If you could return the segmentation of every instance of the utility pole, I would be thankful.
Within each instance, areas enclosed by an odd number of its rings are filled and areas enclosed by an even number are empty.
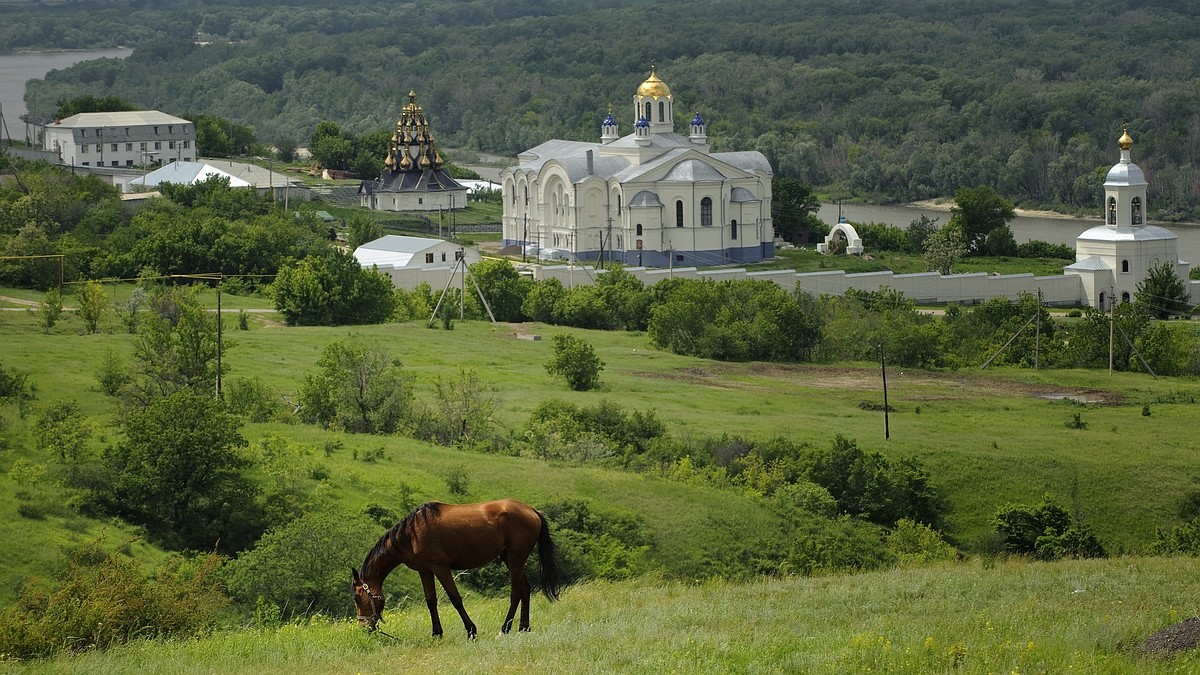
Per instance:
[[[1039,370],[1040,346],[1040,311],[1042,307],[1042,292],[1039,286],[1037,293],[1038,301],[1036,310],[1037,312],[1037,324],[1035,336],[1035,371]]]
[[[880,360],[882,377],[883,389],[885,429],[885,440],[890,439],[889,414],[888,398],[887,391],[886,368],[884,349],[884,345],[880,341],[879,347]]]
[[[1109,346],[1109,375],[1113,375],[1114,365],[1114,339],[1115,317],[1115,299],[1113,295],[1116,290],[1110,286],[1110,294],[1109,298],[1110,308],[1110,323]]]

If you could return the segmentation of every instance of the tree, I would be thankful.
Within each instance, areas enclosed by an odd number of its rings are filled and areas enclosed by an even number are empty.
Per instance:
[[[950,274],[953,267],[966,255],[968,248],[960,227],[956,223],[952,222],[929,234],[924,241],[924,262],[929,269],[944,275]]]
[[[156,399],[187,389],[206,395],[215,390],[218,358],[217,330],[219,318],[205,310],[186,289],[159,289],[150,300],[155,308],[155,314],[139,320],[134,340],[135,374],[120,390],[125,402],[135,408],[144,408]],[[229,348],[227,340],[219,346],[222,353]]]
[[[39,305],[37,311],[39,323],[46,334],[49,334],[51,328],[55,325],[63,310],[62,298],[60,290],[56,288],[48,290],[43,300]]]
[[[520,275],[510,261],[498,259],[486,259],[470,265],[470,272],[488,304],[496,320],[506,322],[519,322],[525,319],[522,307],[534,283],[531,279]],[[478,297],[471,294],[468,307],[478,304]],[[479,315],[484,314],[481,307],[477,310]]]
[[[101,284],[96,281],[87,281],[78,293],[78,314],[83,321],[88,334],[95,334],[98,330],[99,324],[108,307],[108,297]]]
[[[91,421],[81,412],[78,401],[74,399],[65,399],[48,402],[40,406],[35,418],[34,437],[38,449],[53,453],[62,464],[77,463],[86,453],[86,447],[92,433]]]
[[[772,195],[771,214],[774,228],[777,235],[793,243],[806,241],[809,231],[813,229],[820,206],[820,202],[810,185],[797,179],[777,176],[772,179]]]
[[[1104,557],[1105,550],[1089,527],[1077,521],[1047,496],[1036,506],[1009,504],[998,511],[992,522],[997,531],[1003,536],[1005,548],[1011,552],[1035,556],[1043,560],[1052,560],[1067,557]]]
[[[587,391],[598,386],[600,373],[604,367],[604,363],[596,354],[592,345],[582,339],[560,332],[552,337],[554,356],[544,367],[550,375],[564,379],[570,388],[577,391]]]
[[[395,310],[396,300],[391,279],[373,269],[364,269],[350,253],[332,250],[320,255],[310,256],[282,267],[273,285],[275,306],[289,325],[346,325],[384,323],[389,320]]]
[[[347,223],[348,234],[347,241],[349,248],[355,249],[364,244],[384,236],[383,226],[368,214],[359,212],[352,215]]]
[[[57,119],[64,119],[80,113],[134,111],[140,109],[132,103],[117,96],[98,97],[91,94],[87,94],[68,99],[59,99],[54,116]]]
[[[979,255],[991,255],[987,248],[987,239],[992,232],[1001,228],[1007,229],[1007,225],[1016,215],[1013,204],[987,185],[974,188],[960,188],[955,193],[955,204],[951,209],[951,224],[957,224],[961,229],[969,253]]]
[[[102,510],[145,527],[152,538],[169,547],[177,549],[238,551],[254,541],[262,530],[253,504],[258,491],[253,481],[240,472],[250,464],[237,450],[247,443],[239,433],[240,421],[211,396],[183,390],[152,402],[146,409],[132,413],[122,425],[126,440],[102,453],[102,462],[108,473],[108,481],[98,489],[97,499]]]
[[[326,346],[317,364],[319,372],[306,376],[300,392],[301,405],[300,416],[306,422],[341,428],[354,433],[394,433],[410,420],[413,399],[412,378],[398,360],[393,360],[385,347],[358,335],[353,335],[345,339],[336,341]]]
[[[435,382],[434,400],[431,409],[423,416],[418,435],[441,445],[467,444],[479,439],[491,431],[493,419],[498,406],[498,395],[495,387],[484,384],[474,370],[459,369],[457,376],[443,380],[440,376]]]
[[[1146,277],[1137,284],[1135,292],[1135,302],[1154,318],[1165,319],[1187,316],[1189,311],[1189,296],[1183,280],[1175,273],[1174,264],[1169,261],[1150,269]]]

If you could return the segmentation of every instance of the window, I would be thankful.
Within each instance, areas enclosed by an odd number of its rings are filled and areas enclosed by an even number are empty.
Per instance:
[[[174,142],[173,140],[168,142],[168,149],[175,149],[175,140]]]
[[[427,253],[425,257],[425,262],[428,264],[432,264],[434,261],[434,254],[432,253]]]
[[[640,224],[636,224],[636,235],[638,236],[642,236],[643,234],[643,228],[642,224],[638,223]]]
[[[128,167],[132,167],[133,165],[133,161],[132,159],[128,159],[127,161],[126,159],[126,166]]]
[[[1107,218],[1107,224],[1114,225],[1116,224],[1116,202],[1115,198],[1110,197],[1108,201]]]
[[[620,215],[622,212],[622,197],[618,193],[617,198],[618,214]]]
[[[111,150],[115,152],[118,151],[118,143],[112,143],[111,146]]]
[[[648,100],[645,104],[645,111],[643,117],[648,121],[651,119],[652,109],[651,103]]]
[[[701,200],[701,226],[706,227],[712,227],[712,198],[706,197]]]
[[[110,164],[113,167],[117,167],[119,166],[119,162],[116,160],[112,160]]]
[[[731,220],[731,239],[736,240],[738,237],[738,224],[736,220]]]
[[[95,145],[95,150],[98,154],[102,152],[102,144],[98,143],[96,144]]]
[[[1130,299],[1130,294],[1127,292],[1123,292],[1121,295],[1121,299],[1122,303],[1129,303],[1131,298]]]
[[[423,204],[423,199],[422,197],[418,197],[418,205]]]
[[[159,134],[159,128],[160,127],[156,126],[154,128],[154,134],[157,135]]]
[[[81,129],[81,137],[87,138],[87,129]]]
[[[80,150],[81,154],[87,154],[89,150],[89,145],[85,145],[87,144],[81,146]]]
[[[155,143],[154,141],[154,149],[157,150],[161,150],[161,143],[160,141],[156,141]]]
[[[463,256],[463,252],[460,250],[455,252],[454,258],[457,262],[457,260],[462,260]]]
[[[1134,197],[1131,204],[1131,224],[1136,225],[1142,224],[1142,210],[1140,198]]]
[[[133,144],[131,142],[127,142],[125,145],[125,151],[130,152],[132,152],[133,148]]]
[[[173,135],[174,131],[173,130],[173,125],[169,126],[168,127],[168,133]]]
[[[147,143],[145,142],[140,142],[139,146],[139,150],[142,151],[146,151],[147,149]]]
[[[81,164],[84,166],[90,166],[90,162],[86,161]]]
[[[684,227],[684,208],[682,200],[677,200],[676,205],[676,227]]]
[[[97,129],[96,132],[97,139],[98,138],[102,137],[102,129]]]
[[[183,140],[182,143],[182,149],[186,149],[190,148],[190,140]]]
[[[130,134],[130,131],[128,127],[126,127],[125,126],[124,131],[127,136]]]
[[[665,108],[665,101],[659,101],[659,121],[662,122],[666,121]]]
[[[1127,259],[1123,260],[1122,259],[1121,268],[1122,273],[1130,273],[1130,268],[1129,261]]]
[[[1099,309],[1104,310],[1106,301],[1106,295],[1103,291],[1099,295]]]
[[[684,260],[684,255],[680,254],[676,254],[676,261],[679,262],[683,262]]]
[[[446,256],[445,252],[442,252],[441,255],[441,261],[444,262],[446,261]]]

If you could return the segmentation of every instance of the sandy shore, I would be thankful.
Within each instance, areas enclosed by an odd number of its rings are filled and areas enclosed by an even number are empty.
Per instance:
[[[1045,210],[1036,210],[1016,208],[1014,210],[1017,215],[1023,217],[1051,218],[1073,220],[1099,220],[1099,217],[1093,218],[1082,218],[1068,214]],[[908,203],[909,207],[949,212],[953,204],[953,198],[938,198]]]

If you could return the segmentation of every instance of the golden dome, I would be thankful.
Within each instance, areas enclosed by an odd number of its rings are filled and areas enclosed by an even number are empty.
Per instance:
[[[1133,142],[1132,138],[1128,135],[1127,126],[1123,128],[1123,133],[1118,142],[1119,148],[1124,151],[1130,150],[1132,146]]]
[[[670,88],[657,76],[653,65],[652,71],[648,79],[643,82],[639,87],[637,91],[637,96],[644,97],[662,98],[671,96]]]

